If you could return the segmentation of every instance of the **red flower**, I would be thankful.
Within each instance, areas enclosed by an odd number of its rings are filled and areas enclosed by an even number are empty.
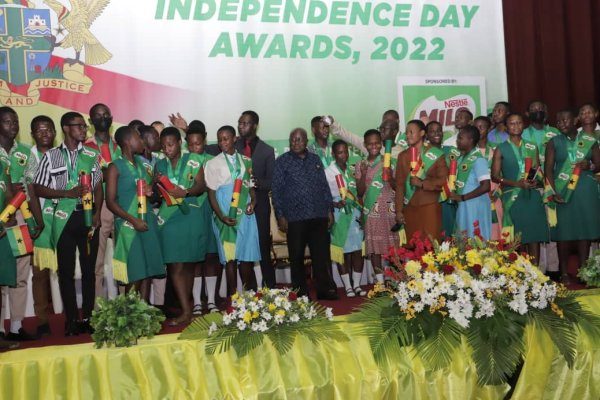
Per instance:
[[[255,298],[257,299],[261,299],[263,297],[263,293],[262,292],[258,292],[255,294]]]
[[[518,255],[514,252],[513,252],[509,254],[509,259],[511,262],[515,262],[518,258]]]
[[[482,268],[483,267],[479,264],[475,264],[472,269],[475,275],[480,275]]]
[[[296,292],[290,292],[288,296],[288,299],[291,301],[296,301],[298,296]]]
[[[442,269],[443,273],[447,275],[451,274],[454,270],[454,267],[451,265],[447,264],[445,265],[444,265]]]
[[[226,309],[226,313],[229,314],[233,313],[235,310],[232,306],[228,306]]]
[[[423,262],[421,262],[422,271],[423,269],[424,271],[427,267],[427,263]]]
[[[389,277],[393,277],[395,275],[391,268],[386,268],[384,271],[384,276]]]

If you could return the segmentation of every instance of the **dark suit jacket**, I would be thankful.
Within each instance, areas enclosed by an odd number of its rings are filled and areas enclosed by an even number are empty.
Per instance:
[[[257,203],[258,208],[269,207],[269,199],[268,195],[271,189],[271,185],[274,162],[275,161],[274,148],[258,138],[256,145],[252,154],[252,172],[258,183],[258,188],[256,189]],[[239,138],[235,142],[235,147],[238,152],[243,154],[245,144],[243,139]]]

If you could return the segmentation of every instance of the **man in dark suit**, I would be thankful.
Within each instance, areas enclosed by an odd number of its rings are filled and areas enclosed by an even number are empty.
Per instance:
[[[271,185],[274,161],[275,161],[274,148],[262,141],[256,134],[259,122],[259,115],[253,111],[244,111],[238,119],[238,138],[235,144],[236,150],[241,154],[251,158],[252,162],[252,178],[255,184],[256,196],[256,202],[255,211],[258,229],[261,255],[261,269],[263,277],[263,285],[272,288],[275,284],[275,273],[270,254],[271,243],[270,228],[270,218],[271,208],[269,196]]]

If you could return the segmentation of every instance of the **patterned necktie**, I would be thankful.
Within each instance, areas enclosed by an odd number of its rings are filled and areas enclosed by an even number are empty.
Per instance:
[[[251,158],[252,153],[250,145],[250,141],[248,140],[246,140],[245,143],[244,151],[244,155],[249,158]]]

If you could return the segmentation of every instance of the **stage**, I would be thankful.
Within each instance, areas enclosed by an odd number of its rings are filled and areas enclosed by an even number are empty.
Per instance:
[[[93,343],[25,349],[0,354],[0,399],[51,399],[55,398],[84,399],[239,399],[244,398],[279,399],[283,398],[302,399],[433,399],[502,399],[510,389],[508,385],[480,387],[476,385],[476,370],[468,358],[469,349],[465,344],[455,353],[451,368],[438,371],[427,371],[413,350],[403,350],[402,362],[378,367],[373,358],[367,339],[356,335],[344,316],[334,317],[351,339],[347,343],[330,342],[315,346],[302,337],[298,338],[293,349],[287,355],[279,356],[268,342],[245,358],[237,359],[233,352],[211,356],[205,356],[203,342],[177,340],[178,334],[160,335],[150,340],[142,340],[132,348],[95,349]],[[600,343],[597,338],[580,337],[575,366],[570,370],[553,345],[548,335],[530,326],[526,334],[526,357],[512,399],[558,398],[563,399],[600,399],[600,378],[596,367],[600,361]],[[600,314],[600,290],[588,290],[579,300]]]

